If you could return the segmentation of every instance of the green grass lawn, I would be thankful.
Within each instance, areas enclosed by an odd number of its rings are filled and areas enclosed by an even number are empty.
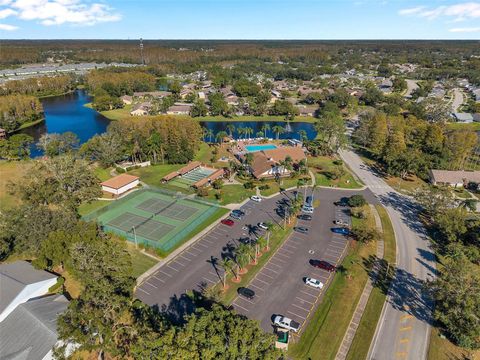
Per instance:
[[[439,329],[433,326],[432,328],[430,339],[429,349],[427,359],[430,360],[436,360],[469,359],[476,360],[480,359],[480,350],[469,350],[456,346],[446,338],[441,338],[440,335],[441,334]]]
[[[342,264],[344,271],[336,273],[331,284],[301,337],[299,341],[291,345],[288,352],[289,357],[296,359],[302,359],[323,360],[334,359],[350,321],[364,287],[368,279],[368,271],[363,264],[364,260],[375,254],[376,243],[362,244],[352,241],[349,245],[348,252]],[[352,219],[353,226],[364,221],[373,222],[372,215],[365,219]],[[368,213],[368,207],[364,210]]]
[[[159,262],[150,256],[146,255],[139,250],[135,249],[134,245],[128,243],[128,250],[131,256],[133,272],[132,275],[137,278]]]
[[[449,123],[447,124],[447,128],[453,130],[460,130],[467,129],[476,131],[480,131],[480,122],[475,122],[466,124],[462,123]]]
[[[316,157],[308,157],[308,165],[315,175],[316,184],[320,186],[335,187],[353,189],[361,188],[362,185],[356,179],[345,165],[335,165],[333,162],[337,159],[325,156],[320,156]],[[333,179],[330,173],[336,169],[340,169],[339,176],[337,179]]]
[[[161,184],[161,179],[166,175],[181,168],[186,164],[167,164],[163,165],[158,163],[158,165],[154,165],[146,167],[135,169],[128,172],[130,174],[134,175],[139,176],[141,181],[149,185],[159,187]]]
[[[107,168],[102,168],[101,166],[97,166],[94,168],[94,172],[97,177],[102,181],[105,181],[111,178],[112,177],[110,173],[112,169],[111,167]]]
[[[255,194],[255,189],[245,189],[244,185],[238,184],[234,184],[232,185],[224,185],[221,190],[209,189],[209,194],[207,199],[213,200],[217,200],[215,195],[218,191],[221,195],[220,204],[224,205],[234,203],[240,203],[251,196]]]
[[[384,291],[378,287],[374,287],[371,293],[348,354],[347,355],[347,360],[351,360],[366,359],[370,345],[374,335],[378,321],[380,317],[384,303],[386,299],[386,295]],[[395,236],[390,219],[385,209],[380,205],[375,205],[382,222],[384,245],[385,243],[384,254],[384,258],[392,268],[396,261],[396,243]],[[385,285],[388,286],[388,279]]]
[[[19,199],[15,196],[8,193],[8,183],[14,183],[20,179],[24,175],[28,169],[31,163],[30,161],[13,161],[9,162],[5,161],[0,161],[0,210],[4,210],[18,205]]]
[[[419,178],[414,175],[410,175],[407,179],[402,179],[398,177],[388,176],[384,177],[385,182],[397,191],[405,194],[409,194],[413,193],[417,189],[426,186],[426,182]]]
[[[101,114],[111,120],[119,120],[127,118],[131,118],[130,112],[132,109],[132,105],[125,105],[124,108],[105,111],[100,112]]]
[[[89,203],[85,203],[81,204],[78,210],[79,215],[82,216],[86,215],[109,204],[111,203],[111,201],[105,200],[95,200]]]
[[[268,185],[269,187],[268,189],[262,190],[260,191],[262,196],[270,196],[279,192],[281,188],[286,189],[294,187],[296,187],[298,183],[299,179],[299,177],[292,178],[288,177],[284,177],[286,178],[281,178],[281,184],[280,184],[276,181],[272,179],[264,182],[258,182],[258,186],[264,185]],[[309,184],[312,182],[310,181],[307,183]]]

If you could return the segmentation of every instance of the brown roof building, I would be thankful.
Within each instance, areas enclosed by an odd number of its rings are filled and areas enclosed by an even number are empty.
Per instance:
[[[460,187],[466,185],[471,182],[480,184],[480,171],[463,171],[465,170],[458,171],[436,170],[430,170],[430,180],[433,185],[446,185],[456,187]]]
[[[139,177],[134,175],[126,174],[121,174],[101,183],[102,189],[104,191],[111,193],[115,195],[119,195],[135,187],[139,184]]]
[[[275,149],[259,151],[253,153],[253,160],[250,168],[252,175],[256,178],[279,176],[285,176],[291,173],[280,164],[288,157],[292,158],[293,163],[297,163],[306,158],[304,151],[301,147],[295,147],[289,146],[287,147],[280,147]]]

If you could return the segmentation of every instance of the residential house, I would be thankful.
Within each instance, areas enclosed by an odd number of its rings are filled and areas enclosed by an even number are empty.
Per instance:
[[[132,111],[130,111],[130,115],[133,116],[143,116],[148,115],[149,112],[152,107],[152,104],[149,102],[144,102],[142,103],[141,103],[134,105]]]
[[[134,92],[133,97],[138,98],[152,98],[161,99],[165,97],[173,95],[172,94],[172,93],[168,91],[152,91],[150,92]]]
[[[480,171],[466,171],[462,170],[458,171],[436,170],[432,169],[430,172],[430,182],[434,185],[445,185],[455,187],[462,187],[468,185],[468,183],[475,183],[480,184]]]
[[[302,147],[286,146],[284,147],[279,147],[275,149],[253,152],[253,160],[250,166],[250,171],[253,176],[258,179],[260,178],[264,178],[280,176],[288,176],[291,172],[283,166],[282,163],[288,156],[292,159],[293,163],[297,163],[306,157]]]
[[[139,184],[139,177],[125,173],[109,179],[101,183],[102,189],[103,191],[114,195],[114,196],[118,196],[138,186]]]
[[[271,94],[270,103],[274,103],[278,100],[282,98],[282,95],[280,91],[276,90],[271,90]]]
[[[183,103],[175,103],[173,106],[169,107],[166,113],[170,115],[189,115],[193,104]]]
[[[431,97],[444,98],[445,94],[446,96],[446,91],[442,83],[436,83],[432,89],[432,90],[428,96]]]
[[[69,302],[63,295],[51,295],[39,298],[33,298],[17,306],[0,324],[0,359],[37,360],[39,359],[46,360],[54,359],[53,352],[53,347],[58,344],[61,344],[58,339],[57,330],[57,317],[66,310]],[[75,346],[67,346],[66,356],[73,350]],[[2,292],[9,289],[2,282]]]
[[[232,105],[234,106],[238,105],[239,101],[239,98],[234,94],[229,94],[229,95],[225,97],[225,101],[226,101],[228,105]]]
[[[453,113],[452,114],[453,119],[457,122],[466,123],[472,123],[473,121],[473,116],[471,113],[467,113],[461,112],[463,113],[457,112]]]
[[[471,116],[473,117],[473,121],[476,122],[480,122],[480,113],[475,113]],[[480,140],[480,137],[479,138]]]
[[[6,130],[2,128],[0,128],[0,140],[2,139],[6,139]]]
[[[125,105],[129,105],[132,104],[133,100],[132,96],[126,95],[121,96],[120,98]]]
[[[306,117],[308,116],[313,117],[315,114],[318,108],[317,106],[312,106],[298,105],[299,112],[299,116]]]
[[[51,273],[41,270],[37,270],[28,261],[18,261],[0,265],[0,283],[1,287],[0,306],[0,323],[19,305],[27,301],[32,298],[38,297],[47,294],[50,287],[56,284],[57,280],[57,276]]]
[[[476,102],[480,102],[480,88],[476,88],[472,90],[473,96],[474,94],[475,100]]]
[[[384,79],[383,79],[379,85],[379,88],[382,92],[387,93],[388,93],[392,92],[393,88],[393,83],[391,79],[386,78]]]

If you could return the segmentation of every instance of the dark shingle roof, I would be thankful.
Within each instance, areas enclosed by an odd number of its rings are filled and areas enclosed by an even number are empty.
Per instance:
[[[57,318],[59,314],[66,310],[69,301],[62,295],[54,295],[41,298],[33,299],[20,305],[0,323],[0,348],[1,350],[0,359],[5,360],[31,360],[42,359],[53,347],[57,341]]]

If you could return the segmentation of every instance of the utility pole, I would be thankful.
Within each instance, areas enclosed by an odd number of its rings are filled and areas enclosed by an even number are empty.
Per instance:
[[[135,227],[134,225],[132,228],[133,229],[134,237],[135,246],[138,250],[138,246]]]
[[[144,49],[143,40],[144,39],[140,38],[140,47],[141,57],[141,61],[142,65],[145,65],[144,55],[143,50]]]

